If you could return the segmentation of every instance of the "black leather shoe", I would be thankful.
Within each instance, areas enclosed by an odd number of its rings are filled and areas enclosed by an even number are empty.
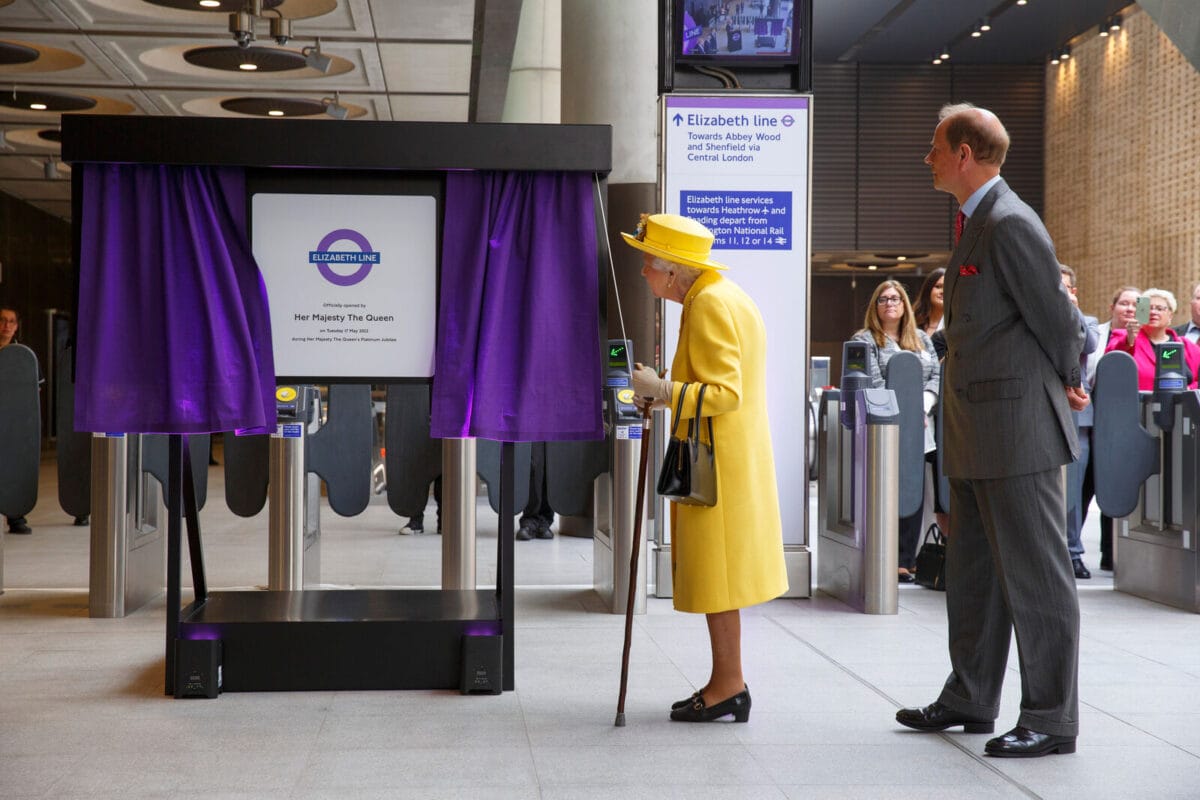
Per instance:
[[[690,697],[672,703],[671,708],[672,711],[678,710],[692,705],[695,701],[701,697],[701,692],[699,691],[693,693]]]
[[[1110,558],[1106,556],[1102,556],[1100,561],[1099,568],[1105,571],[1113,571],[1113,566],[1112,562]]]
[[[910,572],[898,572],[898,582],[902,584],[910,584],[915,582],[915,576]]]
[[[1073,558],[1072,561],[1074,574],[1077,579],[1090,579],[1092,576],[1090,572],[1080,558]]]
[[[30,527],[23,521],[11,523],[10,522],[8,530],[9,534],[29,534],[32,532]]]
[[[896,721],[909,728],[924,731],[940,731],[962,724],[965,733],[994,733],[994,722],[970,717],[947,707],[937,701],[923,708],[903,708],[896,713]]]
[[[541,539],[550,539],[554,538],[554,533],[548,525],[546,526],[539,526],[536,530],[536,538]]]
[[[518,528],[515,534],[515,539],[519,541],[530,541],[533,537],[533,528],[523,525]]]
[[[1032,758],[1054,753],[1061,754],[1073,754],[1076,750],[1076,736],[1058,736],[1036,732],[1018,725],[1006,734],[987,741],[984,754],[995,757]]]
[[[89,525],[89,515],[83,515],[81,516],[75,516],[73,521],[73,525],[78,527],[87,526]]]
[[[706,707],[703,697],[699,696],[689,705],[682,708],[671,710],[670,719],[674,721],[695,722],[710,722],[732,714],[735,722],[748,722],[751,705],[751,699],[747,688],[743,691],[711,707]]]

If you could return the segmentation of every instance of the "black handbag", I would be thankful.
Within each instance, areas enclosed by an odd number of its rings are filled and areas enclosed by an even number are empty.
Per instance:
[[[714,441],[711,416],[708,420],[709,444],[702,443],[699,435],[702,406],[706,385],[701,385],[697,400],[695,418],[688,424],[688,435],[682,439],[676,438],[684,398],[689,384],[685,383],[681,389],[674,417],[671,435],[665,454],[657,485],[657,493],[677,503],[691,505],[714,506],[717,500]]]
[[[946,538],[936,523],[930,525],[916,559],[916,570],[915,583],[939,591],[945,591],[945,568]]]

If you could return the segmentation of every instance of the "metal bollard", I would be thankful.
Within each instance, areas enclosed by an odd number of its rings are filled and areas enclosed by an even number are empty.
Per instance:
[[[442,500],[442,589],[474,590],[476,586],[476,476],[477,470],[476,443],[474,439],[444,439],[442,453],[443,477]]]

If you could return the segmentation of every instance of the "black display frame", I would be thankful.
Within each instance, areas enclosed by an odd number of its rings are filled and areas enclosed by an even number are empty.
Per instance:
[[[695,90],[709,92],[750,90],[755,91],[791,91],[799,93],[810,93],[812,85],[812,32],[813,0],[794,0],[792,29],[793,51],[786,55],[733,56],[726,54],[700,55],[682,53],[682,19],[684,0],[660,0],[659,35],[659,94],[680,90]],[[732,79],[733,85],[719,75],[723,71]]]
[[[791,29],[792,46],[789,52],[773,54],[734,55],[729,53],[704,54],[684,53],[683,21],[687,3],[694,0],[673,0],[673,10],[671,24],[671,32],[676,64],[689,64],[705,66],[716,66],[730,69],[748,66],[769,66],[792,65],[799,62],[804,39],[803,35],[808,29],[801,26],[803,8],[810,0],[793,0],[793,5]]]

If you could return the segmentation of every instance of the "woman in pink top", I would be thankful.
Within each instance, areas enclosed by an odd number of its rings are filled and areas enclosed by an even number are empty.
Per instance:
[[[1188,388],[1197,389],[1197,378],[1200,373],[1200,348],[1188,340],[1182,339],[1169,327],[1177,305],[1174,295],[1167,290],[1152,288],[1147,290],[1141,295],[1150,299],[1149,321],[1142,326],[1135,320],[1129,322],[1124,329],[1116,328],[1112,332],[1105,352],[1120,351],[1132,355],[1138,368],[1139,391],[1152,391],[1155,371],[1155,344],[1174,340],[1183,346],[1186,364],[1192,373]]]

